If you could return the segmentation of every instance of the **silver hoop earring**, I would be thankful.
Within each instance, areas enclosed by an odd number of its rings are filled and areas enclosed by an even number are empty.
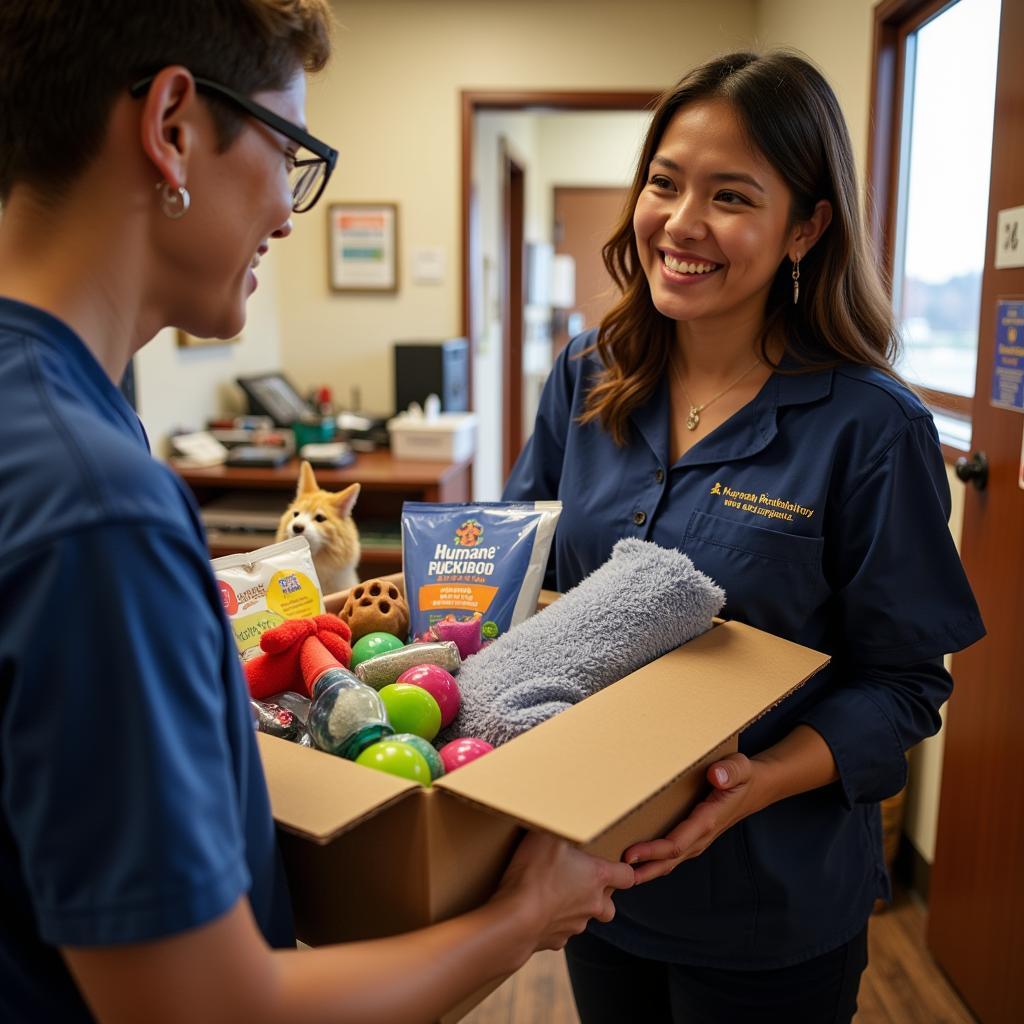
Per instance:
[[[180,186],[175,189],[165,180],[156,184],[156,189],[160,197],[161,209],[164,215],[170,219],[177,220],[184,216],[190,206],[190,195],[186,187]]]
[[[793,304],[797,305],[799,297],[800,259],[799,256],[792,262],[792,270],[791,275],[793,283]]]

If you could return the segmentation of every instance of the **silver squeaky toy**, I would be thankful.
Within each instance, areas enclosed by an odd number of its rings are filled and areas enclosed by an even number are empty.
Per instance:
[[[458,673],[462,661],[455,641],[441,641],[439,642],[414,643],[393,651],[378,655],[360,663],[355,670],[356,675],[365,683],[378,690],[395,682],[400,675],[409,668],[424,664],[438,665],[454,675]]]

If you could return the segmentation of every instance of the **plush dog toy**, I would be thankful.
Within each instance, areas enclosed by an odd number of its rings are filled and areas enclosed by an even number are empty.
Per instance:
[[[711,628],[713,616],[724,606],[725,593],[707,576],[697,570],[684,553],[630,537],[615,544],[610,559],[553,604],[518,625],[463,663],[458,679],[462,705],[456,720],[440,738],[445,742],[464,736],[480,737],[496,747]]]
[[[261,701],[283,691],[292,691],[311,697],[313,681],[327,668],[338,666],[348,668],[351,657],[351,630],[341,619],[332,614],[321,614],[308,618],[289,620],[263,633],[259,643],[264,653],[246,662],[244,668],[251,697]]]

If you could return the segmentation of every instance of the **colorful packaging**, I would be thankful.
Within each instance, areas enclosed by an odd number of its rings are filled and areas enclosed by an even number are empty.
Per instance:
[[[483,639],[491,641],[533,613],[542,586],[554,532],[561,510],[561,501],[438,504],[406,501],[402,514],[403,567],[412,638],[418,637],[448,615],[460,620],[481,616]]]
[[[259,644],[263,633],[287,620],[313,616],[324,612],[323,598],[308,542],[304,537],[300,536],[250,552],[223,556],[212,561],[222,602],[230,621],[240,656],[244,662],[262,653]]]

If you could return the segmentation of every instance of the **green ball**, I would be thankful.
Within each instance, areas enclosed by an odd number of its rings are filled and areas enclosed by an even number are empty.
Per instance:
[[[355,669],[359,664],[376,656],[402,648],[406,645],[397,636],[384,632],[374,632],[365,635],[353,645],[350,668]]]
[[[432,781],[440,777],[445,773],[444,764],[437,749],[425,739],[412,733],[395,734],[391,739],[396,742],[403,742],[417,750],[422,754],[429,767]]]
[[[413,684],[403,683],[394,683],[379,689],[378,694],[384,705],[389,722],[397,733],[409,732],[428,740],[432,740],[440,730],[441,712],[437,700],[427,690]]]
[[[429,766],[421,753],[409,744],[388,739],[373,744],[362,751],[356,759],[356,763],[400,777],[419,782],[425,786],[431,783],[431,774]]]

